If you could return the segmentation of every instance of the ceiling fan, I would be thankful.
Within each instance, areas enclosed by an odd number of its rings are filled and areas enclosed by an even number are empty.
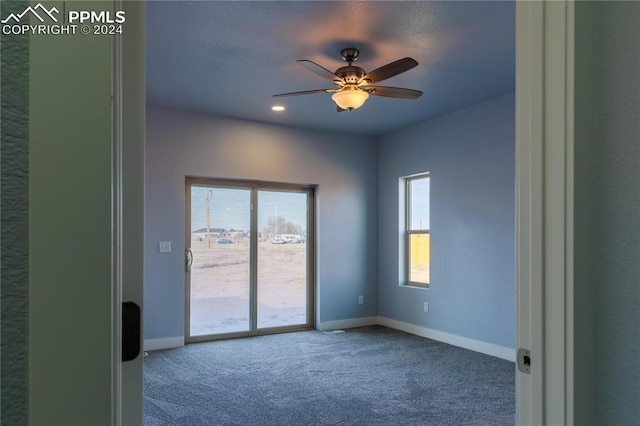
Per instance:
[[[411,58],[403,58],[388,64],[368,73],[360,67],[351,64],[358,59],[359,50],[355,48],[346,48],[341,50],[341,55],[348,65],[338,68],[334,73],[310,60],[299,60],[295,61],[310,71],[334,83],[335,88],[313,90],[285,93],[273,95],[273,97],[282,97],[324,93],[333,93],[331,97],[336,104],[339,112],[346,110],[350,111],[361,107],[370,95],[404,99],[416,99],[422,95],[422,91],[411,89],[383,86],[372,85],[407,71],[417,66],[418,62]]]

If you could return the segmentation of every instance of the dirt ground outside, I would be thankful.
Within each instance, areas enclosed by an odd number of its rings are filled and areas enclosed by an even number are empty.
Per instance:
[[[249,300],[249,243],[248,238],[233,239],[231,244],[220,244],[212,238],[210,249],[206,241],[192,240],[193,263],[191,270],[190,326],[192,336],[243,331],[248,331],[250,327],[249,316],[250,309]],[[307,244],[272,244],[269,240],[258,242],[257,264],[258,288],[258,328],[303,324],[307,323]]]

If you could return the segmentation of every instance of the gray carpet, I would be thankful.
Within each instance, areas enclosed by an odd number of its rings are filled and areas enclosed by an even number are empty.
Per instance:
[[[144,426],[168,425],[388,425],[515,425],[515,370],[514,363],[383,327],[374,326],[347,330],[342,334],[326,334],[317,330],[195,344],[176,349],[151,352],[144,360]]]

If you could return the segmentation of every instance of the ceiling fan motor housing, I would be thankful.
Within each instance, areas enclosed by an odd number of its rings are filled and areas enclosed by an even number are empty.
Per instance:
[[[360,81],[361,78],[366,74],[365,70],[357,66],[349,65],[337,69],[334,74],[343,79],[346,83],[350,84],[354,84]]]

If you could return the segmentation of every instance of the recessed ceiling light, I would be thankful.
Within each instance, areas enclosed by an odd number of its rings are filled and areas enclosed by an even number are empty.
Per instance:
[[[280,105],[275,105],[271,107],[272,110],[278,112],[284,111],[286,108],[284,106]]]

